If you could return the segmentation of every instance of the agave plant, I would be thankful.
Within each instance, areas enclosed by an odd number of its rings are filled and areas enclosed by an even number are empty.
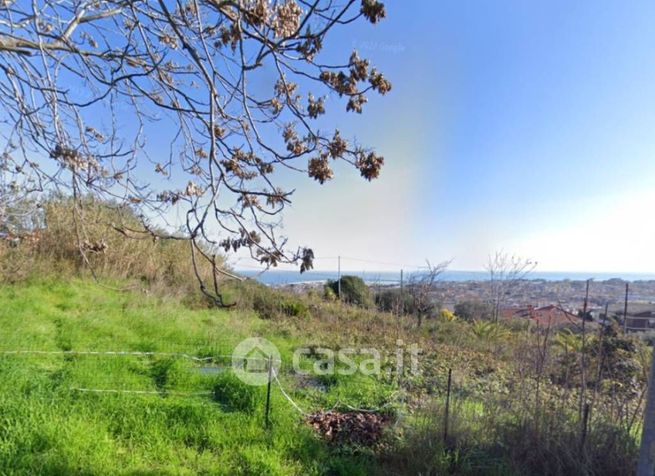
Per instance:
[[[473,322],[472,331],[480,340],[498,340],[506,338],[510,335],[510,331],[502,325],[489,321],[477,320]]]
[[[581,351],[582,347],[582,340],[580,335],[575,333],[570,329],[564,329],[555,336],[554,342],[556,346],[566,353],[577,353]]]

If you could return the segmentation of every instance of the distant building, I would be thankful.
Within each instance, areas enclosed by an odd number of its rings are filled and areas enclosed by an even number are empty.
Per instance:
[[[527,320],[540,327],[562,327],[570,325],[580,325],[582,321],[579,316],[566,310],[559,306],[555,305],[548,305],[538,307],[530,306],[519,308],[510,308],[501,310],[501,318],[508,320],[516,319]]]
[[[642,332],[655,329],[655,311],[649,310],[636,313],[628,313],[626,319],[625,326],[627,331],[638,332]]]

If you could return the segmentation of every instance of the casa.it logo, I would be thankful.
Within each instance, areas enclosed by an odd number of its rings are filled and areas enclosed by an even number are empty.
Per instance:
[[[281,361],[280,354],[276,346],[266,339],[258,337],[253,337],[241,341],[234,350],[232,354],[232,365],[235,375],[246,384],[258,386],[267,384],[269,380],[269,376],[272,378],[277,375]]]

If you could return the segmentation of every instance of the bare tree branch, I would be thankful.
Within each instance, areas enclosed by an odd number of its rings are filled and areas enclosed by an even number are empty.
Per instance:
[[[496,251],[489,259],[486,268],[490,278],[489,282],[490,302],[493,307],[493,319],[496,323],[499,319],[501,307],[509,295],[516,291],[517,284],[536,268],[537,262],[513,255],[509,255],[503,251]]]
[[[330,32],[361,18],[375,24],[385,16],[384,4],[376,0],[318,1],[276,0],[178,0],[112,1],[6,0],[0,8],[0,134],[6,139],[0,167],[33,192],[68,191],[78,197],[93,196],[129,204],[144,221],[144,232],[191,241],[195,259],[214,265],[217,248],[231,254],[245,248],[255,260],[267,266],[300,261],[302,271],[312,268],[313,252],[308,248],[286,251],[287,238],[278,234],[279,218],[294,192],[279,186],[279,170],[305,173],[322,184],[333,177],[332,162],[342,160],[354,166],[367,181],[377,177],[384,160],[373,151],[345,140],[339,130],[320,131],[316,121],[343,98],[346,110],[361,113],[371,91],[386,95],[392,84],[354,50],[339,64],[326,64],[319,59]],[[170,220],[177,212],[186,217],[181,230]],[[205,291],[217,294],[217,287],[202,285]]]

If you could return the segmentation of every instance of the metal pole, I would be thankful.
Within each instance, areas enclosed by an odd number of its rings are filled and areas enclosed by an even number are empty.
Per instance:
[[[651,363],[650,376],[648,383],[648,391],[647,400],[644,412],[642,436],[637,471],[637,476],[653,476],[655,473],[655,358]]]
[[[272,356],[269,356],[268,363],[268,374],[267,393],[266,397],[265,418],[265,424],[266,428],[270,428],[270,421],[269,417],[270,409],[270,400],[272,380],[272,374],[273,370],[272,363]]]
[[[628,304],[629,284],[630,283],[626,282],[625,291],[624,312],[624,323],[623,328],[625,334],[627,331],[627,320]]]
[[[400,273],[400,304],[399,309],[400,309],[399,313],[400,315],[404,315],[405,308],[404,303],[404,284],[403,275],[403,271],[401,268]]]
[[[395,304],[396,304],[395,308],[396,318],[396,338],[397,342],[400,338],[401,324],[401,317],[403,314],[404,307],[403,286],[403,271],[401,268],[400,273],[400,294],[398,299]]]
[[[583,329],[584,327],[584,323],[586,320],[586,314],[588,306],[589,288],[590,282],[589,278],[586,282],[586,289],[584,302],[583,307],[583,314],[585,319],[583,319]]]
[[[443,433],[444,444],[447,444],[448,432],[449,428],[449,412],[450,400],[452,377],[452,369],[449,369],[448,373],[447,388],[446,402],[445,406],[444,427],[444,435]]]
[[[586,387],[586,324],[588,304],[589,290],[590,281],[589,278],[586,282],[586,289],[582,317],[581,353],[581,383],[579,405],[579,417],[583,417],[583,407],[585,399]]]
[[[338,280],[337,284],[338,288],[338,299],[341,300],[341,265],[340,267],[341,259],[339,255],[338,257]]]
[[[606,328],[608,317],[608,313],[609,303],[610,302],[606,301],[602,323],[599,327],[598,344],[598,363],[596,379],[595,378],[594,394],[592,402],[595,405],[597,397],[602,376],[603,367],[604,359],[604,339],[606,332]]]

